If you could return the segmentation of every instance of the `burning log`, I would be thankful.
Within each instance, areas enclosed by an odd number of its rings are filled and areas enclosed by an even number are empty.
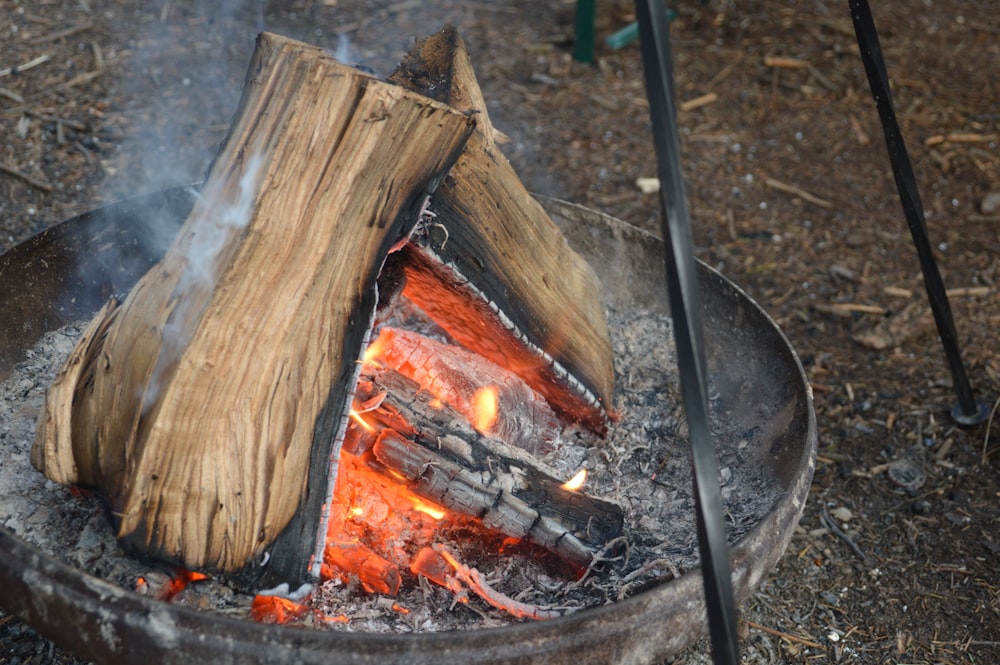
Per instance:
[[[596,553],[622,532],[623,509],[616,504],[565,488],[555,474],[522,450],[480,434],[447,405],[434,403],[436,398],[413,381],[392,370],[364,366],[356,400],[378,402],[363,415],[366,423],[376,432],[367,438],[374,458],[371,462],[404,478],[414,493],[453,511],[480,519],[485,526],[544,547],[579,568],[587,568]]]
[[[583,259],[570,249],[560,231],[526,189],[496,145],[497,133],[491,122],[465,46],[452,26],[418,43],[389,79],[477,117],[477,127],[466,148],[442,184],[433,201],[434,218],[395,259],[403,265],[407,282],[404,293],[443,326],[457,341],[518,374],[555,407],[602,434],[606,428],[606,414],[611,408],[614,377],[611,348],[596,276]]]
[[[320,522],[330,495],[331,459],[335,461],[361,354],[376,306],[376,278],[389,252],[410,235],[427,197],[462,149],[474,124],[472,117],[336,62],[320,49],[266,33],[259,38],[230,135],[212,167],[201,198],[163,260],[144,276],[121,305],[111,304],[98,315],[50,392],[33,451],[33,462],[55,481],[95,487],[110,501],[122,545],[135,553],[244,579],[247,585],[302,579],[324,536]]]
[[[505,370],[479,355],[451,344],[445,344],[411,331],[384,327],[365,353],[366,360],[373,359],[413,380],[438,399],[449,404],[470,422],[477,431],[534,454],[548,452],[558,431],[558,422],[548,403],[515,374]]]

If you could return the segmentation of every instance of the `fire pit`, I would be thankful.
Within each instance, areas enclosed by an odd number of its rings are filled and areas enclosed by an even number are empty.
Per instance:
[[[658,661],[693,642],[705,629],[700,573],[697,569],[624,600],[555,619],[494,629],[406,635],[321,632],[258,624],[199,613],[118,588],[46,555],[0,528],[0,581],[5,609],[80,656],[104,662],[274,662],[443,663],[447,662],[646,663]],[[743,445],[742,459],[778,484],[780,496],[732,549],[736,600],[744,600],[760,583],[786,547],[802,510],[812,475],[816,432],[810,392],[796,356],[777,327],[742,291],[703,265],[701,272],[712,393],[719,445]],[[195,190],[177,189],[118,204],[75,218],[47,231],[0,257],[0,340],[0,382],[44,333],[92,315],[110,295],[124,293],[160,256],[194,204]],[[608,307],[624,310],[664,310],[662,243],[648,234],[599,213],[557,201],[546,201],[546,207],[574,247],[598,270]]]

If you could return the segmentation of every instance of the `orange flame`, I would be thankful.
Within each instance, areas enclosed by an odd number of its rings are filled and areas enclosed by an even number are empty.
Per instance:
[[[579,471],[569,480],[561,486],[564,489],[571,491],[577,491],[583,486],[587,478],[587,470],[584,468]]]
[[[367,431],[371,433],[376,432],[376,429],[363,418],[353,407],[350,411],[350,417],[363,428]]]
[[[477,390],[473,396],[473,401],[474,411],[472,421],[473,427],[479,432],[483,434],[487,433],[492,429],[496,422],[498,413],[498,392],[496,387],[492,386],[486,386]]]
[[[369,344],[362,357],[364,363],[370,363],[376,361],[381,356],[386,343],[385,335],[381,332],[378,337]]]
[[[416,511],[426,514],[436,520],[441,520],[447,515],[446,511],[442,508],[434,504],[413,496],[411,500]]]

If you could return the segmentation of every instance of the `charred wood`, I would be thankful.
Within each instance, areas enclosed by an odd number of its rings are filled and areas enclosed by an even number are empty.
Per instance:
[[[497,365],[480,355],[453,344],[447,344],[408,330],[383,327],[365,355],[373,356],[376,362],[396,371],[418,383],[426,390],[458,411],[481,433],[534,454],[549,452],[558,432],[559,423],[545,400],[515,374]]]
[[[523,450],[478,433],[456,412],[445,405],[431,404],[436,398],[411,380],[391,370],[366,367],[358,386],[357,400],[377,400],[378,406],[365,412],[365,418],[379,433],[369,438],[375,464],[404,476],[413,492],[458,513],[478,518],[487,526],[513,537],[526,539],[553,552],[579,568],[588,566],[597,552],[622,532],[623,508],[612,502],[563,488],[553,472]]]

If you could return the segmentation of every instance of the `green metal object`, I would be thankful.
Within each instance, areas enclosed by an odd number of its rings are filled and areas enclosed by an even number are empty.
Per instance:
[[[595,28],[596,0],[578,0],[576,10],[575,41],[573,55],[574,59],[581,62],[594,63],[595,43]]]
[[[604,41],[609,48],[616,50],[620,49],[636,41],[638,37],[638,22],[634,22],[610,35]],[[666,9],[668,23],[677,17],[677,13],[672,9]]]

